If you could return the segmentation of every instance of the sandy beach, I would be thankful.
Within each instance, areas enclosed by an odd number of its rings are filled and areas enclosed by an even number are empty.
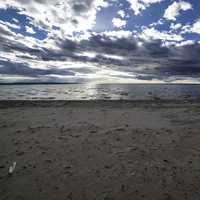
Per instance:
[[[200,196],[200,108],[199,102],[162,102],[156,101],[142,102],[120,101],[84,101],[80,102],[50,101],[0,101],[0,200],[122,200],[197,200]],[[16,167],[13,173],[9,176],[8,169],[16,161]]]

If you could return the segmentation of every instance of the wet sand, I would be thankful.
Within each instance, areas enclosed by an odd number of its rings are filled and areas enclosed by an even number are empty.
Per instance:
[[[149,200],[198,200],[200,196],[200,103],[196,102],[162,102],[158,101],[144,102],[118,101],[69,102],[59,101],[0,101],[0,200],[102,200],[138,200],[142,199]],[[8,168],[16,161],[16,168],[12,175],[8,175]]]

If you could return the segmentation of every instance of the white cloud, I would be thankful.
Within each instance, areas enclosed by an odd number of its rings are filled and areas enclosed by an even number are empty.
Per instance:
[[[180,15],[181,10],[182,11],[186,11],[192,9],[192,5],[188,2],[184,1],[175,2],[177,1],[174,2],[166,9],[164,14],[164,18],[168,20],[172,20],[175,21],[177,16]]]
[[[191,28],[190,31],[191,32],[200,34],[200,19],[194,23]]]
[[[19,20],[15,18],[11,19],[16,23],[18,24],[19,22]]]
[[[124,10],[120,10],[116,13],[122,18],[125,18],[126,15]]]
[[[0,20],[0,24],[6,25],[8,28],[20,29],[21,28],[20,25],[16,24],[13,24],[9,22],[5,22]]]
[[[118,60],[124,60],[124,57],[122,56],[116,55],[106,54],[101,55],[106,58],[108,58]]]
[[[166,1],[164,0],[127,0],[131,5],[131,9],[132,9],[135,15],[141,14],[139,13],[144,10],[152,4],[159,3],[163,1]]]
[[[181,32],[182,34],[189,33],[195,33],[200,34],[200,19],[198,19],[195,23],[191,24],[188,24],[182,27],[182,31]]]
[[[122,27],[126,26],[126,21],[119,18],[113,18],[112,22],[114,27],[119,28],[124,28]]]
[[[151,27],[155,27],[155,26],[164,24],[163,19],[159,19],[158,21],[150,24],[149,26]]]
[[[95,58],[97,55],[98,54],[94,52],[90,52],[84,51],[86,52],[76,53],[75,54],[75,55],[80,56],[91,58]]]
[[[25,27],[27,33],[34,34],[36,33],[34,29],[32,27],[28,26]]]
[[[171,23],[170,27],[172,30],[176,30],[182,27],[182,24],[180,23],[176,23],[178,24]]]
[[[123,38],[131,38],[132,36],[132,32],[130,31],[120,30],[118,31],[106,31],[100,34],[102,36],[110,37],[111,39],[116,38],[118,39]]]
[[[183,41],[175,45],[178,47],[184,46],[191,45],[195,44],[195,41],[191,40],[185,40],[187,41]]]
[[[167,32],[161,32],[152,27],[153,28],[145,28],[139,37],[146,40],[153,40],[151,39],[155,40],[159,39],[164,41],[168,40],[166,41],[182,41],[183,39],[183,37],[179,34],[171,34]]]

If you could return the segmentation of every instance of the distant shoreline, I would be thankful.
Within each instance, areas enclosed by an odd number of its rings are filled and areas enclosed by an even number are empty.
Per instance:
[[[200,83],[94,83],[97,85],[200,85]],[[75,84],[80,85],[84,85],[91,84],[87,82],[85,83],[58,83],[59,82],[53,83],[49,82],[45,83],[30,83],[21,82],[17,83],[0,83],[0,87],[2,85],[73,85],[71,84],[77,85]]]
[[[0,83],[0,85],[60,85],[75,84],[82,84],[80,83],[27,83],[22,82],[18,83]]]

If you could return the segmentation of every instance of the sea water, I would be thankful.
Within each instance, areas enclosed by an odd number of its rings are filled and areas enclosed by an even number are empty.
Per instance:
[[[55,84],[27,85],[0,85],[0,100],[145,100],[162,99],[166,100],[197,99],[200,97],[200,85],[186,84]]]

